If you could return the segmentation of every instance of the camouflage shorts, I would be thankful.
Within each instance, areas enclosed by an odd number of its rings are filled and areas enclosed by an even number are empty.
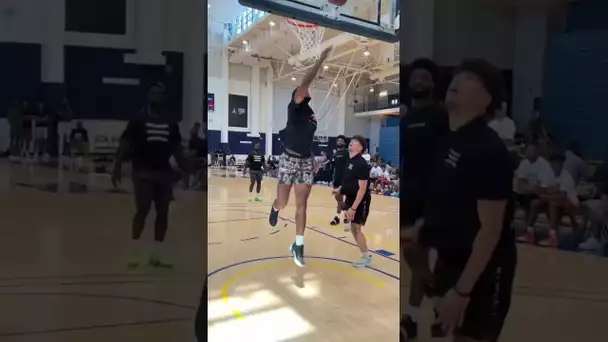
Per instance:
[[[279,184],[313,184],[314,178],[314,157],[300,158],[293,157],[283,153],[279,159],[279,167],[278,176]]]

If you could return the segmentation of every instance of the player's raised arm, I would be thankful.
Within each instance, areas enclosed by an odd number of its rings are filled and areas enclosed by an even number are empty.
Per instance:
[[[294,96],[294,100],[296,104],[301,103],[306,97],[310,97],[309,92],[309,88],[312,83],[316,77],[319,70],[328,56],[331,50],[331,47],[327,47],[321,54],[321,55],[313,67],[309,71],[296,91]]]

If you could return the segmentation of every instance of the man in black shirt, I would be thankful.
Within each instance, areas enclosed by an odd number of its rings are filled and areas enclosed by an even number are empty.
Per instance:
[[[347,167],[349,162],[349,152],[346,148],[346,136],[341,135],[336,138],[336,151],[332,159],[333,173],[333,188],[336,189],[340,188]],[[342,196],[336,193],[337,208],[336,215],[334,219],[330,223],[331,226],[340,224],[340,215],[342,211],[343,205]],[[348,221],[345,217],[344,222],[345,225],[348,225]]]
[[[261,152],[261,147],[259,142],[256,142],[253,151],[249,153],[249,154],[246,160],[245,167],[243,171],[244,174],[248,168],[250,172],[249,201],[255,200],[256,201],[261,201],[260,194],[261,187],[261,183],[265,170],[264,156]],[[256,184],[256,195],[254,199],[252,195],[254,184]]]
[[[351,140],[349,144],[349,160],[344,174],[341,186],[333,190],[336,195],[345,196],[346,217],[350,223],[353,237],[362,254],[361,259],[352,264],[356,267],[365,267],[371,264],[372,257],[368,250],[365,236],[362,231],[362,226],[364,226],[368,217],[371,200],[371,194],[369,186],[369,177],[371,169],[370,164],[361,156],[366,148],[366,140],[361,136],[356,135]]]
[[[165,238],[168,225],[169,206],[173,196],[172,192],[175,175],[169,161],[173,155],[181,169],[185,170],[182,152],[181,137],[177,123],[166,111],[165,91],[162,85],[151,87],[148,93],[149,104],[143,113],[129,122],[120,139],[120,144],[116,157],[112,181],[116,187],[120,184],[122,163],[128,154],[131,160],[133,169],[132,174],[136,207],[136,212],[132,224],[132,237],[134,244],[139,242],[151,204],[154,202],[156,214],[154,238],[156,242],[155,250],[148,261],[152,267],[173,267],[161,254],[160,247]],[[141,261],[139,248],[136,247],[129,257],[127,264],[129,268],[135,268],[139,266]]]
[[[269,217],[269,223],[271,227],[277,226],[278,214],[287,204],[292,186],[295,190],[296,206],[295,220],[296,224],[296,238],[290,249],[294,257],[295,264],[300,267],[304,267],[304,233],[306,225],[306,211],[308,198],[314,181],[315,165],[315,159],[312,154],[313,140],[317,125],[317,119],[313,110],[309,105],[311,99],[309,89],[323,63],[331,51],[331,47],[324,50],[299,87],[296,88],[292,94],[292,98],[288,106],[288,115],[286,127],[278,133],[285,149],[279,160],[279,165],[277,193],[277,197],[274,201]]]
[[[433,152],[440,139],[449,132],[447,114],[443,108],[435,103],[433,94],[439,77],[437,65],[433,61],[426,59],[417,59],[410,65],[408,84],[412,99],[406,114],[401,118],[400,129],[401,142],[400,147],[401,166],[400,195],[400,220],[402,228],[406,230],[414,226],[416,221],[420,220],[424,214],[424,201],[429,184],[428,180]],[[429,250],[423,246],[402,244],[402,253],[412,273],[408,306],[402,319],[401,324],[410,339],[415,339],[417,335],[417,324],[420,314],[420,308],[426,292],[432,287],[432,275],[429,265]]]
[[[442,297],[435,305],[444,334],[454,333],[457,341],[497,341],[509,308],[516,261],[516,251],[514,234],[511,228],[507,205],[511,196],[514,167],[506,147],[498,135],[487,124],[487,119],[502,102],[502,81],[500,71],[484,60],[473,60],[462,63],[451,83],[446,98],[451,132],[441,141],[434,158],[424,222],[409,230],[401,243],[418,239],[419,243],[437,249],[439,261],[435,271],[435,291]]]

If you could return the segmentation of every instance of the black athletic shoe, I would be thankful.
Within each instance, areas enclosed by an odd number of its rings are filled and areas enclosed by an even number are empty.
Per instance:
[[[278,217],[279,211],[275,210],[274,207],[271,207],[271,211],[269,217],[269,223],[271,227],[275,227],[276,226],[278,221]]]
[[[299,267],[303,267],[305,266],[304,253],[304,245],[298,246],[294,242],[290,247],[290,251],[292,254],[294,258],[294,263]]]
[[[447,335],[443,328],[442,324],[441,323],[437,323],[438,319],[438,312],[434,309],[435,322],[431,327],[431,334],[432,338],[445,338]]]
[[[330,223],[331,226],[334,226],[339,224],[340,223],[340,219],[337,217],[335,217]]]
[[[400,325],[401,325],[401,329],[406,332],[407,336],[404,336],[403,332],[401,333],[401,337],[400,341],[403,342],[415,340],[417,337],[417,323],[413,321],[411,317],[407,315],[405,315],[402,319]]]

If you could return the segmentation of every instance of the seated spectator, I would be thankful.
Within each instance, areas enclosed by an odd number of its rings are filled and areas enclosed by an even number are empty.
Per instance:
[[[525,212],[525,221],[529,221],[530,207],[532,201],[539,198],[538,196],[541,192],[548,184],[553,182],[554,174],[549,163],[543,158],[538,155],[538,150],[535,144],[531,143],[526,146],[525,153],[525,158],[520,163],[519,167],[516,172],[516,178],[515,201],[522,207]]]
[[[505,143],[508,148],[511,148],[514,144],[515,135],[516,131],[516,126],[512,119],[507,116],[507,112],[506,103],[503,103],[502,108],[496,110],[495,117],[488,123],[489,127],[493,129]]]
[[[375,179],[376,178],[381,174],[382,170],[378,164],[377,162],[373,162],[372,165],[371,172],[370,170],[370,175],[373,175]]]
[[[534,232],[533,228],[539,211],[546,211],[549,219],[549,238],[539,242],[540,246],[557,247],[558,242],[557,235],[557,230],[563,214],[568,214],[574,231],[578,231],[577,222],[575,217],[579,204],[576,187],[574,180],[568,171],[564,169],[565,156],[561,155],[556,155],[551,158],[551,168],[554,173],[554,178],[543,187],[539,194],[539,198],[532,200],[530,214],[527,223],[528,227],[525,235],[519,240],[523,242],[534,242]]]
[[[601,190],[600,198],[586,201],[581,205],[581,209],[583,216],[584,227],[583,236],[588,234],[589,236],[587,240],[579,244],[579,250],[596,251],[601,250],[604,246],[602,239],[601,232],[604,231],[604,234],[608,234],[608,187],[604,186]],[[587,230],[587,224],[590,223],[588,231]]]
[[[582,156],[580,143],[578,141],[570,142],[568,148],[565,153],[565,160],[564,167],[572,176],[576,185],[585,175],[586,167],[586,163],[583,159]]]
[[[77,155],[88,156],[89,148],[89,139],[88,132],[83,126],[82,122],[77,122],[76,128],[71,131],[70,138],[70,144],[72,155]]]

